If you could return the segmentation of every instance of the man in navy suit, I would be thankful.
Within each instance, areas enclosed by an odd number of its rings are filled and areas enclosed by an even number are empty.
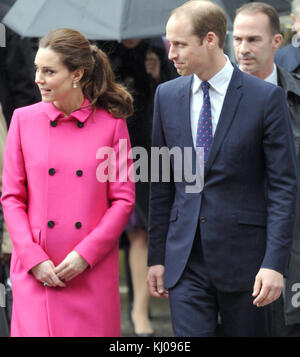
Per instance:
[[[283,285],[283,276],[286,272],[294,225],[297,178],[295,151],[286,102],[281,88],[244,73],[230,63],[223,51],[226,34],[226,16],[219,7],[208,1],[190,1],[173,11],[167,25],[166,34],[170,44],[169,56],[181,77],[158,86],[155,97],[152,147],[171,149],[178,146],[183,152],[188,147],[194,147],[192,162],[193,166],[200,164],[195,152],[204,152],[204,186],[201,193],[189,193],[186,189],[190,182],[169,179],[151,183],[149,224],[148,285],[151,295],[163,298],[169,297],[172,322],[175,336],[215,336],[218,313],[221,317],[226,336],[269,336],[269,304],[280,296]],[[176,159],[170,157],[174,175]],[[199,141],[202,136],[208,146]]]

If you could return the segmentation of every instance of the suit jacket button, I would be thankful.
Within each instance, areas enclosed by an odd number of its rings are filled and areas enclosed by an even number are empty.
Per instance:
[[[205,223],[206,222],[206,218],[204,217],[200,217],[200,221],[201,223]]]
[[[76,222],[75,225],[76,228],[79,229],[82,227],[82,223],[80,222]]]
[[[55,225],[54,221],[48,221],[48,226],[49,228],[53,228]]]
[[[54,168],[50,168],[48,172],[49,172],[49,175],[53,176],[55,173],[56,172]]]
[[[50,121],[51,128],[52,127],[56,127],[57,125],[57,120],[53,120],[55,121]]]
[[[79,177],[83,175],[83,171],[81,170],[77,170],[76,173],[77,177],[78,175]]]
[[[77,122],[77,126],[80,128],[82,128],[84,125],[84,123],[79,121],[79,119]]]

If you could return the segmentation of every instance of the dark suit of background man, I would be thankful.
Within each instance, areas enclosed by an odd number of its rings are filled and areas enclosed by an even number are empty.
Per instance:
[[[293,0],[291,4],[292,10],[291,17],[295,33],[292,38],[291,43],[278,50],[275,55],[275,62],[282,67],[287,71],[297,73],[300,75],[300,37],[299,39],[300,33],[300,0]]]
[[[38,93],[38,89],[34,82],[34,68],[33,64],[34,60],[34,52],[32,40],[28,38],[22,38],[9,28],[7,26],[5,29],[6,40],[5,47],[0,47],[0,100],[8,129],[9,128],[11,117],[14,109],[35,103],[40,100],[40,94]],[[0,21],[3,19],[10,7],[0,1]]]
[[[237,15],[234,22],[233,42],[236,58],[239,63],[241,70],[271,83],[281,86],[284,90],[289,109],[295,144],[298,164],[300,165],[300,75],[288,73],[282,67],[274,65],[274,54],[280,46],[282,42],[282,36],[280,33],[280,23],[278,15],[275,9],[266,3],[247,3],[237,10]],[[296,284],[300,282],[300,212],[299,208],[300,200],[300,196],[298,191],[298,201],[296,215],[296,228],[294,236],[289,264],[289,269],[284,291],[283,296],[273,303],[271,307],[273,314],[273,324],[272,335],[277,337],[290,336],[300,336],[300,314],[299,301],[294,302],[298,288],[294,290]]]
[[[199,111],[203,116],[202,104],[208,104],[208,96],[202,94],[202,81],[210,83],[209,93],[211,112],[213,140],[204,169],[204,187],[202,193],[188,193],[186,187],[190,182],[151,182],[149,226],[148,286],[151,294],[158,297],[169,297],[172,322],[175,336],[214,336],[217,323],[217,317],[220,313],[226,336],[269,336],[269,304],[280,296],[286,271],[294,227],[295,206],[297,186],[296,157],[287,105],[281,88],[244,73],[231,64],[223,52],[226,33],[226,16],[220,8],[208,1],[189,1],[173,12],[167,24],[167,38],[170,42],[169,56],[182,77],[162,84],[157,89],[155,99],[152,146],[157,147],[194,147],[197,139]],[[209,115],[204,125],[208,131],[202,135],[210,137]],[[193,163],[197,159],[194,151]]]

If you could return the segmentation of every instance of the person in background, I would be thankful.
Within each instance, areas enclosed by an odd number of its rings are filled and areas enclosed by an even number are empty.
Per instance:
[[[124,176],[119,181],[119,167],[130,167],[133,161],[128,158],[130,143],[125,118],[133,113],[132,97],[123,86],[116,82],[107,56],[80,33],[70,29],[59,29],[45,35],[40,41],[35,59],[36,81],[42,96],[42,102],[15,110],[8,133],[5,150],[1,199],[4,215],[13,244],[10,273],[13,295],[13,305],[11,329],[11,336],[34,337],[42,336],[67,337],[109,337],[120,336],[121,331],[118,268],[118,243],[120,235],[127,223],[133,209],[135,200],[134,183]],[[126,140],[128,152],[119,156],[119,139]],[[109,152],[111,159],[106,166],[105,157]],[[102,153],[103,148],[112,149]]]
[[[147,152],[150,161],[153,103],[154,93],[157,85],[176,76],[173,65],[168,61],[163,40],[158,38],[150,39],[129,39],[118,42],[103,43],[102,47],[109,55],[116,78],[125,85],[134,98],[134,114],[127,119],[127,123],[132,146],[143,147]],[[147,270],[147,237],[149,193],[149,183],[138,181],[136,185],[136,199],[135,208],[121,240],[121,247],[125,247],[127,254],[127,271],[129,290],[129,296],[131,301],[129,315],[133,325],[135,336],[152,336],[154,332],[149,317],[149,295],[146,284]],[[150,164],[147,170],[150,174]]]
[[[292,10],[291,17],[295,33],[292,39],[291,43],[278,50],[275,54],[275,63],[282,67],[284,69],[289,72],[298,73],[300,76],[300,41],[299,37],[300,33],[300,0],[293,0],[291,4]]]
[[[22,38],[8,27],[6,27],[6,46],[0,48],[0,100],[5,118],[7,127],[9,127],[12,114],[15,109],[20,107],[38,102],[41,98],[39,92],[34,83],[34,66],[32,65],[34,57],[34,51],[31,39],[26,38]],[[7,5],[0,2],[0,21],[9,9]]]
[[[5,297],[1,296],[1,297],[5,302],[5,306],[0,306],[0,337],[8,337],[10,328],[12,300],[11,287],[9,275],[9,271],[10,261],[12,250],[12,243],[10,237],[8,233],[7,226],[3,218],[3,212],[1,204],[0,206],[0,229],[1,233],[0,240],[0,282],[2,285],[2,289],[5,289],[5,293]],[[0,106],[0,193],[2,190],[2,182],[3,160],[4,153],[7,133],[7,127],[5,119],[2,110],[1,103]],[[1,290],[2,295],[4,290]]]
[[[270,304],[280,296],[283,286],[283,276],[286,272],[294,225],[297,188],[297,173],[295,149],[287,105],[281,88],[244,73],[232,64],[224,52],[227,25],[225,12],[211,1],[188,1],[173,11],[167,23],[166,36],[170,43],[169,59],[173,61],[178,72],[182,77],[162,84],[156,89],[154,112],[152,146],[160,148],[193,148],[190,164],[204,166],[204,184],[192,193],[186,188],[192,184],[183,165],[183,180],[176,180],[174,176],[179,170],[177,166],[167,183],[163,176],[158,182],[151,182],[149,213],[148,266],[148,286],[152,296],[163,298],[169,298],[173,330],[176,337],[207,337],[216,335],[217,319],[220,312],[225,335],[229,337],[250,337],[269,336],[270,323]],[[174,158],[171,162],[173,168],[176,163]]]
[[[270,5],[260,2],[254,2],[246,4],[237,10],[233,26],[233,45],[235,52],[236,58],[242,71],[283,88],[288,106],[291,120],[298,164],[300,164],[300,76],[289,72],[274,63],[274,55],[280,46],[282,41],[282,36],[280,33],[280,24],[279,17],[275,9]],[[285,283],[285,288],[282,295],[278,300],[271,304],[271,308],[273,316],[272,333],[273,336],[300,336],[300,311],[292,304],[295,293],[293,286],[300,281],[300,196],[298,193],[296,217],[296,226],[290,258],[288,274]]]

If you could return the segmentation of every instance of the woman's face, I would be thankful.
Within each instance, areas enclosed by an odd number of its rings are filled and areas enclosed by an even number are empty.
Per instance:
[[[69,99],[72,94],[73,88],[73,83],[76,76],[74,72],[70,72],[66,66],[62,63],[59,55],[54,51],[49,48],[39,48],[35,58],[36,73],[35,77],[35,81],[39,88],[42,98],[43,102],[63,102]]]
[[[129,49],[133,49],[133,48],[137,47],[142,40],[140,39],[128,39],[126,40],[122,40],[121,42],[125,47]]]

